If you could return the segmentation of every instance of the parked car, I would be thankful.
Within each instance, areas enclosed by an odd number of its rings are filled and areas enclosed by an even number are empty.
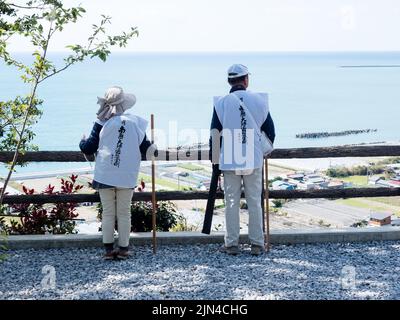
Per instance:
[[[184,177],[188,177],[189,175],[189,173],[187,172],[181,172],[177,175]]]

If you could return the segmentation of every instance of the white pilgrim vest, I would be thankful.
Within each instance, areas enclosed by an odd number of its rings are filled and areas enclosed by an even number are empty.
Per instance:
[[[250,91],[243,90],[239,90],[222,97],[214,97],[214,104],[216,112],[223,128],[222,135],[222,144],[220,153],[219,164],[220,170],[251,170],[263,167],[263,156],[261,142],[257,134],[256,127],[260,129],[267,117],[269,112],[267,93],[254,93]],[[243,99],[243,101],[248,110],[241,108],[238,100],[232,95],[236,95],[239,99]],[[253,116],[246,115],[249,110]]]
[[[99,146],[96,158],[94,174],[94,180],[107,185],[123,188],[132,188],[136,186],[141,160],[141,155],[139,147],[145,136],[147,124],[146,120],[134,115],[124,113],[119,116],[115,116],[105,122],[100,132],[100,136]]]

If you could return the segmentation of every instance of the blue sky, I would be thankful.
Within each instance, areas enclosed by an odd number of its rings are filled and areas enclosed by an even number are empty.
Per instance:
[[[132,42],[126,50],[131,51],[170,51],[175,52],[198,51],[400,51],[399,33],[400,29],[400,0],[236,0],[81,0],[66,0],[65,4],[72,5],[81,4],[88,10],[84,20],[76,26],[66,29],[66,33],[55,41],[53,49],[59,51],[63,50],[66,44],[83,42],[86,34],[90,33],[90,26],[97,21],[99,15],[104,13],[113,16],[111,31],[116,33],[131,26],[138,26],[141,36]],[[14,49],[20,51],[25,49],[24,43],[15,43]]]

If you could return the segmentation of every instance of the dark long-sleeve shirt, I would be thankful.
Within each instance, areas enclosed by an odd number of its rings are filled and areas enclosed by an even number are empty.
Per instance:
[[[102,128],[102,127],[103,126],[96,122],[93,127],[90,136],[85,140],[81,139],[79,146],[81,151],[85,154],[90,155],[96,153],[98,149],[99,145],[99,139],[100,141],[99,135]],[[145,135],[139,147],[142,156],[145,156],[148,149],[151,145],[151,143],[148,139],[146,135]]]
[[[273,120],[270,113],[268,113],[268,115],[261,127],[261,131],[265,132],[265,133],[272,143],[274,142],[275,138],[275,128]],[[214,106],[210,130],[217,129],[220,133],[223,129],[223,127],[218,116]],[[240,90],[246,90],[245,86],[240,85],[236,85],[231,88],[230,93]],[[210,160],[211,160],[213,140],[212,142],[212,137],[211,135],[209,143],[210,153]]]

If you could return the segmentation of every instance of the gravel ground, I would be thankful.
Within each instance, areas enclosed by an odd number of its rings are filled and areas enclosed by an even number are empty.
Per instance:
[[[154,256],[150,247],[135,247],[131,258],[125,261],[102,261],[102,250],[97,248],[72,249],[24,250],[9,251],[7,260],[0,263],[0,299],[252,299],[400,299],[400,241],[396,242],[376,242],[360,244],[328,244],[285,246],[274,246],[270,253],[259,257],[254,257],[250,255],[248,246],[243,246],[240,256],[234,257],[218,252],[219,245],[176,246],[162,246]],[[50,277],[55,270],[55,278]]]

